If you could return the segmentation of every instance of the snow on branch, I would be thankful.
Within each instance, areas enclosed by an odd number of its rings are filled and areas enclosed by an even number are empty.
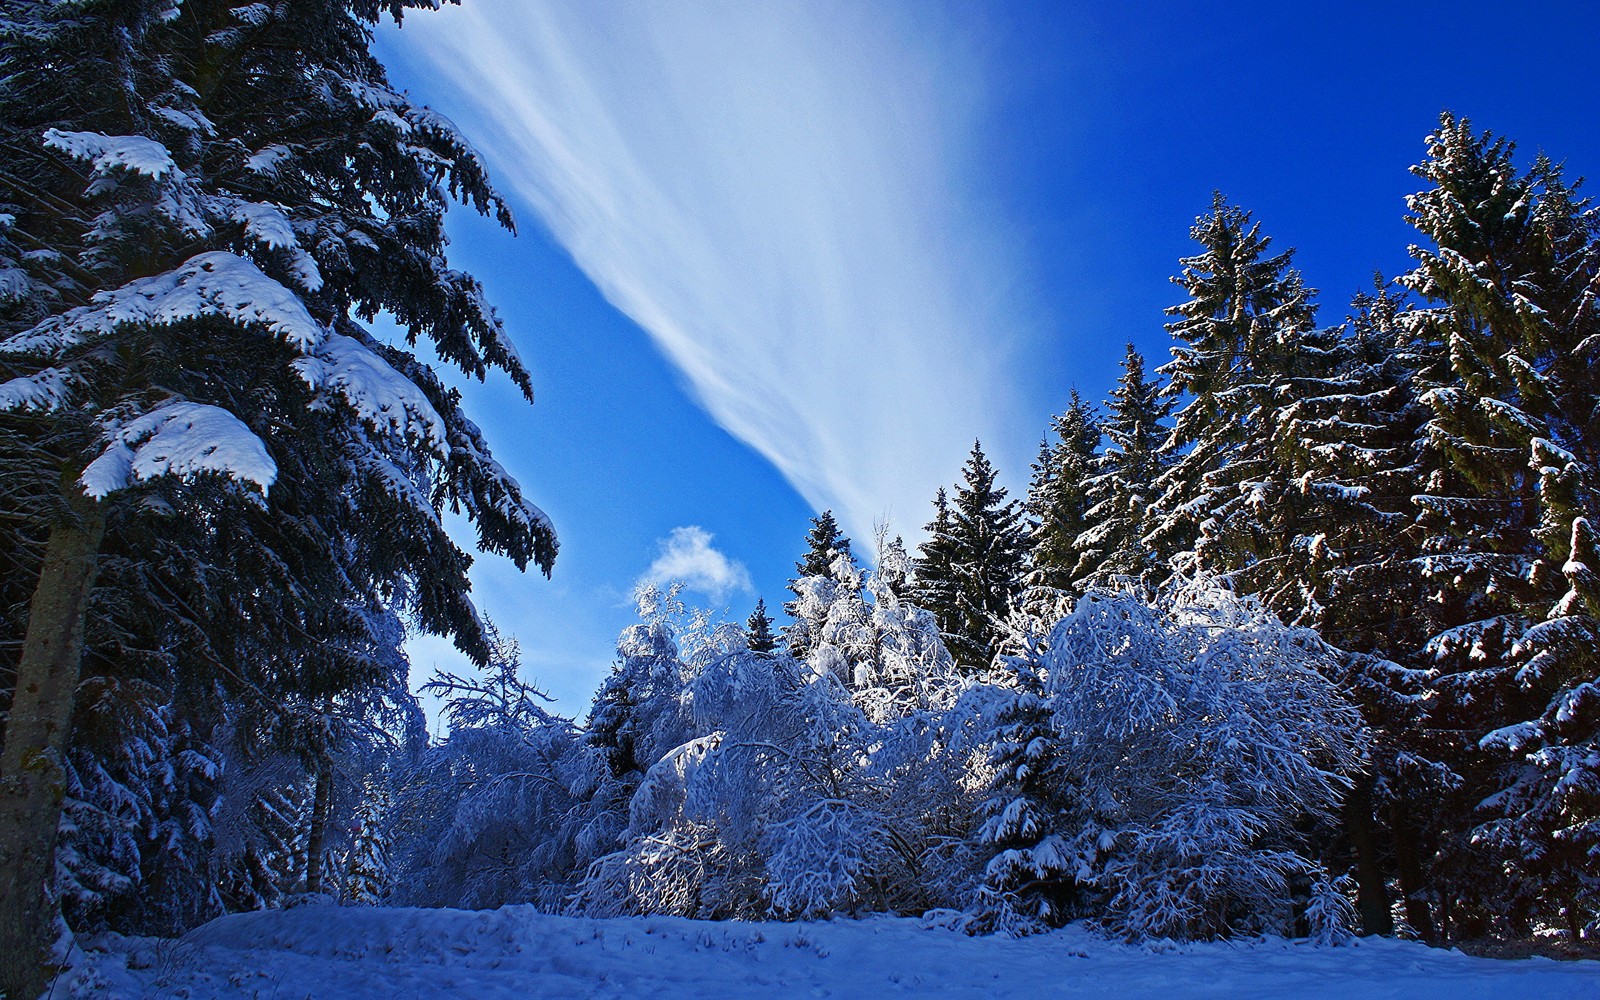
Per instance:
[[[264,492],[276,478],[277,468],[259,438],[238,418],[220,407],[177,400],[165,404],[110,431],[106,450],[86,467],[78,480],[87,495],[98,500],[138,482],[166,475],[187,479],[206,473],[219,473],[239,481],[253,483]]]
[[[44,132],[44,145],[77,159],[90,161],[97,174],[104,174],[119,168],[160,180],[177,169],[170,152],[158,141],[142,136],[109,136],[93,132],[73,132],[52,128]]]
[[[124,324],[161,325],[215,316],[246,325],[261,327],[300,350],[309,351],[321,344],[328,335],[294,292],[266,275],[253,263],[231,252],[213,251],[196,255],[175,269],[159,275],[138,279],[116,289],[100,292],[86,305],[50,318],[0,344],[0,353],[54,352],[79,344],[93,337],[108,335]]]
[[[0,385],[0,410],[18,410],[45,413],[54,412],[62,408],[69,398],[72,385],[75,380],[70,372],[51,367],[33,374],[12,379]]]
[[[445,423],[421,390],[387,363],[375,352],[353,338],[329,333],[314,352],[293,362],[294,370],[312,387],[332,391],[348,402],[365,423],[379,432],[419,439],[438,454],[447,450],[447,435]]]

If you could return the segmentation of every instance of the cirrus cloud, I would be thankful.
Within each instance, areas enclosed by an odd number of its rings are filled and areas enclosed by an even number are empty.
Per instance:
[[[852,533],[866,538],[886,514],[905,530],[920,526],[935,487],[952,479],[975,436],[1010,468],[1009,442],[1032,440],[1019,422],[1017,372],[1026,370],[1032,340],[1015,299],[1020,254],[974,184],[982,148],[978,128],[987,81],[973,44],[945,25],[938,8],[917,4],[699,2],[578,4],[557,0],[482,0],[431,19],[426,32],[393,32],[399,53],[452,84],[450,108],[482,142],[498,178],[541,220],[612,304],[643,328],[681,372],[712,419],[769,459],[816,509],[834,508]]]

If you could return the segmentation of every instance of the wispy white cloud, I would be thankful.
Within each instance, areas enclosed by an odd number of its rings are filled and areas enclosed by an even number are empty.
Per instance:
[[[697,525],[673,528],[668,538],[661,540],[658,556],[642,576],[640,582],[664,586],[681,581],[687,588],[707,595],[714,602],[719,602],[732,593],[751,593],[753,589],[746,567],[738,561],[733,560],[712,545],[713,535]]]
[[[952,480],[974,436],[1011,458],[1008,443],[1032,439],[1017,431],[1013,373],[1026,346],[1012,301],[1016,256],[969,183],[980,171],[975,127],[985,86],[979,61],[947,32],[933,30],[940,15],[929,5],[713,2],[578,4],[555,0],[478,0],[393,37],[406,59],[431,67],[455,88],[450,110],[478,137],[501,183],[529,204],[611,302],[645,329],[680,369],[713,419],[771,460],[812,504],[837,509],[852,533],[865,537],[884,514],[913,531],[924,520],[934,485]]]

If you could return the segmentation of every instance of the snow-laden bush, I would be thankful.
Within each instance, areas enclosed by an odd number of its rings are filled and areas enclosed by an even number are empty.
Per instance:
[[[601,697],[609,743],[625,751],[617,757],[641,762],[640,719],[619,724],[619,710],[654,704],[683,727],[684,742],[660,753],[632,794],[626,846],[592,864],[574,906],[589,914],[668,912],[681,915],[804,918],[865,909],[918,908],[955,902],[972,796],[960,781],[966,759],[956,754],[946,718],[961,687],[931,619],[840,558],[834,577],[806,577],[794,588],[813,643],[805,659],[726,644],[719,628],[704,628],[681,646],[669,623],[663,622],[650,643],[633,643],[650,658],[651,669],[634,671],[640,686],[608,688]]]
[[[519,677],[520,659],[515,642],[496,636],[490,666],[482,677],[438,674],[428,687],[446,699],[443,713],[451,729],[400,782],[392,829],[396,884],[391,898],[403,903],[474,907],[525,901],[556,907],[591,860],[614,847],[623,823],[607,807],[614,782],[600,754],[586,744],[578,727],[544,709],[545,695]]]
[[[1333,819],[1351,774],[1361,765],[1364,735],[1359,716],[1330,679],[1335,668],[1328,649],[1312,631],[1285,626],[1253,599],[1239,597],[1212,580],[1200,579],[1169,590],[1152,605],[1131,595],[1092,591],[1051,632],[1035,666],[990,711],[999,770],[997,792],[987,805],[983,838],[998,848],[973,908],[990,926],[1013,929],[1099,912],[1114,931],[1135,938],[1203,938],[1290,929],[1292,880],[1310,879],[1319,868],[1299,852],[1304,824]]]

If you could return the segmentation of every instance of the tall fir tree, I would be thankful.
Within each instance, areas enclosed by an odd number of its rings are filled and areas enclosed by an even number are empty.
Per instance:
[[[997,473],[983,452],[980,443],[975,442],[951,502],[942,488],[935,501],[936,514],[916,568],[915,604],[934,613],[939,622],[949,651],[963,671],[976,672],[989,668],[1000,638],[1000,625],[1023,589],[1028,539],[1018,502],[1006,499],[1007,491],[997,483]]]
[[[1247,212],[1216,195],[1210,213],[1199,219],[1189,235],[1203,247],[1200,254],[1183,259],[1183,272],[1173,279],[1190,297],[1167,311],[1177,318],[1166,327],[1174,338],[1173,360],[1159,370],[1169,378],[1171,395],[1189,400],[1177,414],[1163,452],[1173,463],[1158,480],[1158,518],[1151,535],[1161,556],[1177,556],[1176,568],[1185,572],[1206,571],[1248,576],[1272,572],[1281,547],[1306,529],[1288,498],[1287,482],[1271,441],[1272,419],[1289,377],[1325,361],[1326,335],[1313,337],[1313,295],[1292,267],[1293,250],[1270,254],[1271,241]],[[1245,589],[1266,590],[1271,584],[1263,579]]]
[[[1600,700],[1591,695],[1600,676],[1589,572],[1600,428],[1594,373],[1600,362],[1600,252],[1596,214],[1553,162],[1540,155],[1526,172],[1516,169],[1513,145],[1446,113],[1428,141],[1428,160],[1413,170],[1429,187],[1408,199],[1409,219],[1428,242],[1412,249],[1418,266],[1402,280],[1426,302],[1405,318],[1411,348],[1431,362],[1418,367],[1427,408],[1425,485],[1417,501],[1430,632],[1422,661],[1438,673],[1433,728],[1469,735],[1453,761],[1482,825],[1447,841],[1438,865],[1458,876],[1451,887],[1470,918],[1504,920],[1524,934],[1534,918],[1563,923],[1575,934],[1600,911],[1600,897],[1583,874],[1600,854]]]
[[[839,578],[836,563],[841,557],[853,567],[855,562],[850,539],[843,535],[831,510],[825,510],[813,520],[806,537],[807,550],[795,567],[796,577],[791,582],[789,588],[797,597],[784,605],[785,613],[794,620],[782,630],[789,649],[795,657],[804,659],[818,640],[815,624],[808,621],[799,609],[802,596],[799,582],[809,577],[823,577],[837,582]]]
[[[1149,510],[1155,485],[1172,461],[1162,448],[1170,429],[1164,423],[1174,405],[1160,381],[1147,378],[1144,357],[1129,342],[1122,365],[1122,373],[1106,404],[1106,415],[1100,423],[1109,445],[1096,460],[1087,487],[1087,527],[1077,540],[1084,584],[1104,588],[1153,585],[1160,568],[1145,537],[1150,529]]]
[[[470,558],[447,537],[440,517],[445,506],[467,511],[484,547],[548,569],[556,550],[550,525],[495,462],[452,391],[408,351],[379,342],[361,325],[382,311],[396,316],[408,339],[427,338],[439,356],[478,378],[497,367],[531,394],[528,376],[475,279],[445,266],[442,215],[450,195],[511,225],[474,152],[445,120],[394,91],[368,48],[377,19],[414,5],[305,0],[269,8],[208,1],[139,0],[68,8],[8,2],[0,29],[0,124],[9,156],[0,254],[25,292],[0,303],[1,444],[27,487],[3,530],[16,537],[6,590],[28,607],[5,646],[16,651],[0,776],[0,953],[0,987],[25,996],[40,991],[56,911],[48,894],[75,694],[86,662],[107,675],[131,668],[118,640],[131,633],[146,651],[180,647],[198,655],[155,665],[175,676],[246,698],[262,729],[293,739],[283,726],[380,677],[363,608],[395,600],[420,628],[452,636],[474,658],[487,654],[465,579]]]
[[[1085,569],[1080,538],[1090,528],[1088,487],[1102,433],[1093,407],[1082,400],[1074,388],[1066,411],[1052,419],[1051,436],[1041,443],[1040,455],[1033,467],[1029,492],[1024,505],[1030,528],[1030,565],[1026,585],[1070,595],[1081,591]]]

